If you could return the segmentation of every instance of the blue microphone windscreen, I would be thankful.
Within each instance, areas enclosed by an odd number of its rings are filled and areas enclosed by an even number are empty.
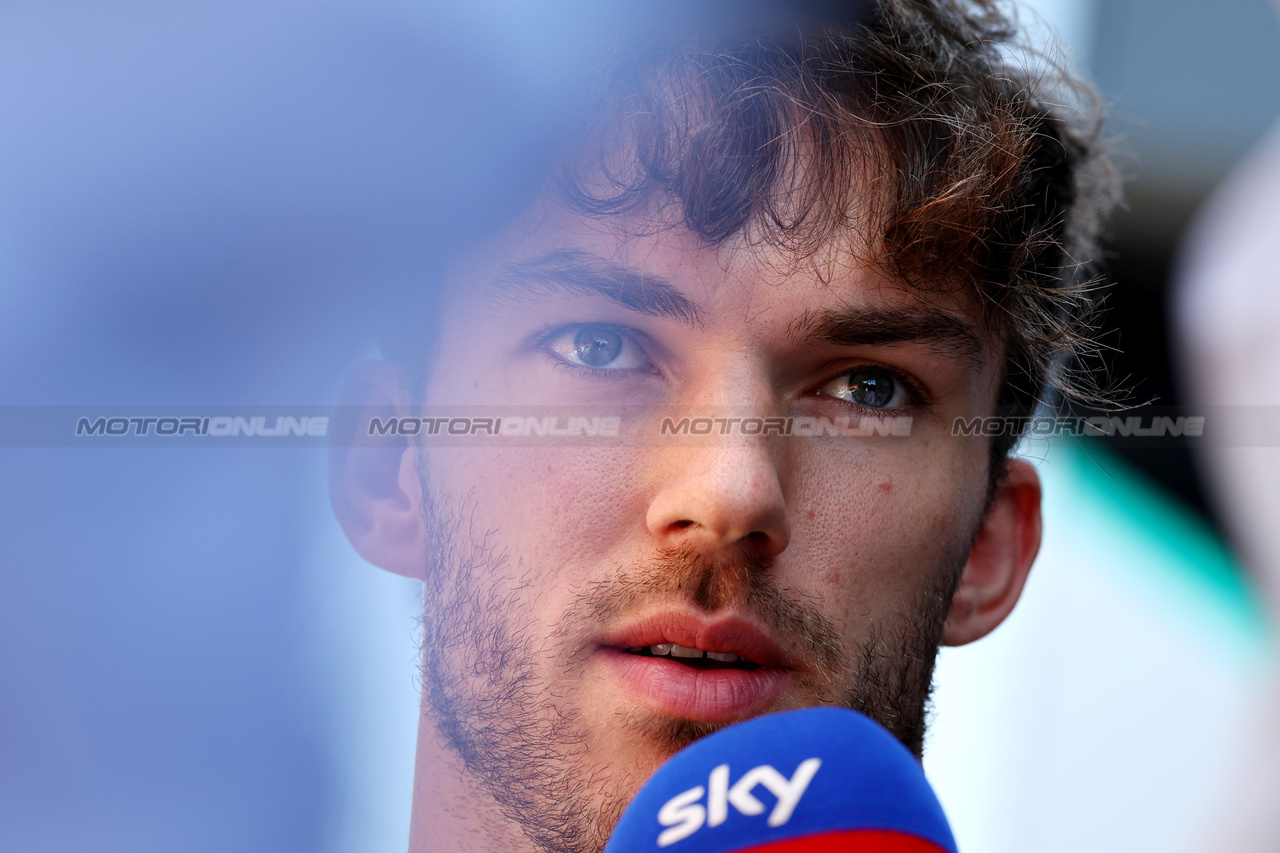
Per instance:
[[[865,851],[869,853],[956,853],[955,843],[942,809],[914,755],[877,723],[852,710],[823,707],[772,714],[737,724],[698,741],[670,758],[643,786],[619,822],[604,853],[817,853],[821,851]]]

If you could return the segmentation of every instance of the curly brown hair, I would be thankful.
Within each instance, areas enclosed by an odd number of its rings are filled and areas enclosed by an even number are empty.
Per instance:
[[[1116,198],[1115,180],[1099,145],[1100,110],[1091,89],[1060,66],[1043,61],[1030,65],[1012,60],[1016,32],[1011,16],[994,0],[879,0],[848,27],[789,28],[784,34],[684,38],[617,53],[585,130],[563,162],[555,188],[570,205],[588,215],[628,214],[628,222],[678,222],[714,246],[737,234],[808,260],[833,246],[863,253],[915,289],[964,287],[1005,345],[1005,362],[997,414],[1021,418],[1057,398],[1097,401],[1101,393],[1086,360],[1098,354],[1088,260],[1095,258],[1099,222]],[[991,449],[995,479],[1018,437],[997,437]]]

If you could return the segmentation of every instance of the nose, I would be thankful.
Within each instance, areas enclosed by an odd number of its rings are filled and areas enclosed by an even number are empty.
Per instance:
[[[776,460],[767,440],[757,439],[750,442],[724,446],[671,448],[666,451],[667,478],[650,503],[646,519],[649,531],[665,546],[687,545],[707,554],[735,546],[748,545],[753,556],[766,560],[775,557],[788,546],[790,530],[785,498]]]

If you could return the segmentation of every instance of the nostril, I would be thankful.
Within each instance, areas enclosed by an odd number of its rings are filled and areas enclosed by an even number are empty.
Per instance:
[[[665,479],[650,500],[645,517],[649,532],[660,539],[671,537],[681,541],[663,544],[680,544],[706,551],[717,551],[732,545],[745,546],[765,559],[774,557],[786,547],[788,536],[787,509],[779,473],[772,459],[758,448],[714,448],[715,452],[701,452],[689,458],[672,458],[662,469]]]

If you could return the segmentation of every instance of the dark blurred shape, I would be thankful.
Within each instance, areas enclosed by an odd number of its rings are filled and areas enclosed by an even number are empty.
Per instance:
[[[1116,330],[1108,341],[1118,349],[1111,360],[1113,378],[1130,386],[1132,403],[1152,403],[1161,414],[1193,414],[1179,388],[1170,345],[1170,278],[1175,252],[1193,216],[1215,186],[1280,115],[1280,26],[1268,0],[1240,0],[1212,5],[1190,0],[1105,0],[1097,4],[1090,70],[1112,109],[1108,125],[1121,144],[1120,166],[1126,179],[1126,208],[1115,215],[1108,250],[1109,275],[1116,283],[1108,294],[1104,325]],[[1186,441],[1177,446],[1145,447],[1133,442],[1112,442],[1112,449],[1205,516],[1221,530],[1220,520],[1208,497]],[[1127,414],[1147,415],[1157,410],[1141,408]]]

